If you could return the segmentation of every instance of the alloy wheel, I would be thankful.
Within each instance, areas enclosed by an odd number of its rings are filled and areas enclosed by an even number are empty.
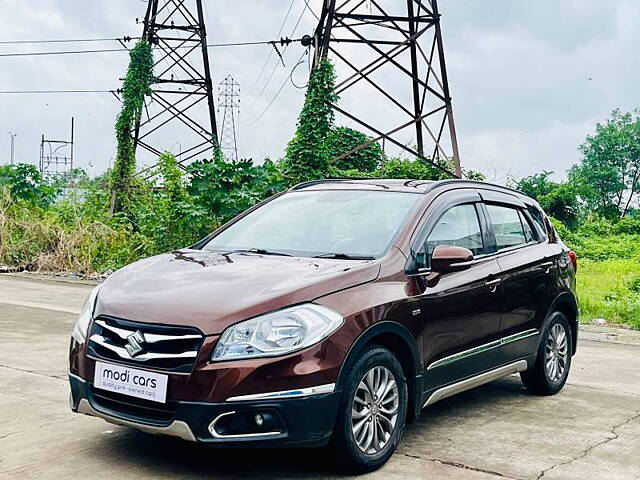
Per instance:
[[[377,365],[366,372],[357,387],[352,404],[351,419],[353,437],[360,450],[369,455],[376,454],[385,448],[389,442],[395,430],[398,417],[400,402],[399,392],[395,377],[389,369]]]
[[[545,352],[545,367],[548,378],[555,383],[560,382],[564,375],[567,367],[568,347],[568,339],[566,331],[562,324],[556,323],[551,328],[548,335]]]

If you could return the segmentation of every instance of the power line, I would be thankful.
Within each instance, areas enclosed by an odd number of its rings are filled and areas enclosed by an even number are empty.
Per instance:
[[[255,81],[249,90],[249,95],[253,92],[259,81],[265,71],[269,61],[273,54],[275,47],[274,49],[270,49],[265,60],[260,72],[257,76]],[[292,0],[287,11],[283,21],[279,30],[276,36],[278,38],[281,34],[292,10],[294,4],[297,0]]]
[[[303,57],[309,52],[306,49],[291,70],[289,74],[272,99],[259,116],[252,122],[248,125],[252,126],[259,122],[262,118],[267,112],[274,103],[281,93],[286,85],[290,81],[295,86],[292,79],[292,76],[294,72],[300,64],[304,63]]]
[[[249,105],[249,110],[253,109],[253,108],[259,101],[269,85],[277,69],[279,64],[276,63],[270,73],[265,83],[259,93],[254,99],[250,106]],[[298,18],[290,35],[290,38],[294,36],[298,28],[307,9],[308,4],[305,5]],[[284,45],[283,52],[284,53],[289,45],[288,43]],[[281,59],[283,54],[280,54]]]
[[[15,53],[4,53],[0,54],[0,57],[13,57],[36,56],[61,55],[74,54],[102,53],[128,51],[128,49],[122,48],[118,48],[116,49],[106,49],[86,50],[64,51],[35,52]]]
[[[30,40],[4,40],[0,41],[0,45],[27,44],[37,44],[60,43],[75,43],[98,42],[121,41],[129,41],[133,39],[139,39],[140,37],[123,36],[125,37],[111,38],[94,38],[72,39],[52,39]]]
[[[116,48],[112,49],[103,49],[81,50],[56,51],[38,52],[0,53],[0,57],[13,57],[36,56],[61,55],[76,54],[110,53],[113,52],[129,52],[129,49],[123,48]],[[284,40],[270,41],[259,41],[235,42],[207,44],[207,48],[231,47],[246,46],[271,45],[275,42],[297,42],[302,39],[282,39]],[[185,49],[193,47],[191,46],[184,46],[182,47],[175,47]]]
[[[96,93],[115,93],[119,90],[114,89],[112,90],[8,90],[0,91],[0,94],[73,94]]]
[[[306,7],[316,19],[316,20],[320,21],[320,17],[315,13],[309,4],[309,0],[304,0]]]

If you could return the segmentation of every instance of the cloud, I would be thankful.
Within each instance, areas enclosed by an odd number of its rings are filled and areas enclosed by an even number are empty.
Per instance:
[[[491,177],[504,177],[504,172],[522,176],[543,169],[555,170],[559,176],[578,159],[577,147],[597,121],[603,121],[614,107],[630,110],[636,107],[640,64],[634,61],[640,38],[640,5],[634,0],[619,0],[604,7],[596,0],[539,1],[535,2],[450,0],[440,2],[445,47],[463,166],[488,171]],[[298,43],[285,48],[279,47],[285,67],[270,46],[211,48],[213,77],[216,84],[230,72],[241,85],[240,154],[257,160],[280,157],[293,133],[305,92],[292,86],[288,76],[304,50]],[[8,162],[8,131],[17,132],[16,155],[19,161],[38,163],[40,136],[65,138],[68,134],[70,116],[76,116],[76,164],[97,173],[108,167],[114,154],[113,125],[120,105],[111,94],[87,95],[0,95],[0,163]],[[25,1],[0,0],[4,15],[0,18],[1,40],[107,37],[140,34],[142,27],[134,22],[145,15],[146,3],[138,0],[110,0],[106,2],[88,2],[80,0],[40,0],[37,9]],[[119,87],[128,60],[125,52],[73,56],[0,58],[0,90],[45,89],[109,89]],[[275,39],[289,5],[289,0],[253,0],[249,2],[220,0],[205,2],[209,43]],[[374,124],[393,124],[381,98],[369,89],[359,97],[344,98],[344,104],[362,108]],[[313,32],[316,20],[307,12],[303,14],[304,1],[295,0],[281,36],[290,36],[298,22],[294,37]],[[87,45],[64,44],[60,45],[0,45],[1,52],[77,49]],[[294,71],[295,84],[305,84],[308,67],[305,62]],[[402,95],[404,79],[387,78],[390,88]],[[167,148],[174,148],[180,140],[177,129],[164,140]],[[115,47],[118,43],[88,44],[98,48]],[[319,13],[321,0],[312,0],[311,6]],[[259,75],[268,56],[266,70]],[[381,0],[384,6],[393,0]]]

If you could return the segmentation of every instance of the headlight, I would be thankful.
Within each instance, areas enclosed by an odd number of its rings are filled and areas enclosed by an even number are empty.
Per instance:
[[[218,342],[212,357],[214,361],[251,358],[284,355],[308,347],[322,340],[339,328],[343,323],[343,317],[329,308],[313,304],[303,304],[263,315],[234,325],[225,330]]]
[[[92,319],[94,309],[100,285],[97,285],[92,291],[86,300],[81,310],[81,312],[77,322],[73,330],[72,335],[75,340],[81,343],[86,340],[87,332],[90,323]]]

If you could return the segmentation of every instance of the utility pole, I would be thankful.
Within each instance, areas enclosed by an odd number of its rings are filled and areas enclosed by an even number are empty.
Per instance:
[[[220,138],[220,148],[224,152],[227,159],[234,161],[238,161],[238,133],[240,109],[240,87],[230,74],[219,84],[218,91],[218,109],[222,109],[222,118]]]
[[[10,140],[10,162],[12,166],[14,164],[15,144],[15,139],[18,135],[11,132],[9,132]]]
[[[144,21],[143,37],[152,46],[154,54],[154,83],[151,96],[145,103],[143,116],[135,127],[133,144],[151,153],[155,159],[177,141],[186,146],[179,161],[181,166],[203,154],[210,156],[214,146],[218,141],[214,99],[207,44],[205,22],[202,0],[149,0]],[[205,106],[205,113],[198,116],[195,107]]]
[[[339,76],[335,92],[351,106],[345,109],[334,104],[334,110],[350,121],[368,130],[374,139],[349,152],[345,156],[378,141],[433,164],[451,176],[462,177],[452,105],[448,81],[437,0],[400,0],[385,3],[385,9],[381,5],[384,0],[371,0],[367,2],[360,0],[325,0],[315,35],[315,48],[314,67],[321,59],[330,58],[336,63],[337,72],[345,70],[352,73]],[[376,110],[383,113],[376,122],[370,121],[371,102],[376,102]]]

